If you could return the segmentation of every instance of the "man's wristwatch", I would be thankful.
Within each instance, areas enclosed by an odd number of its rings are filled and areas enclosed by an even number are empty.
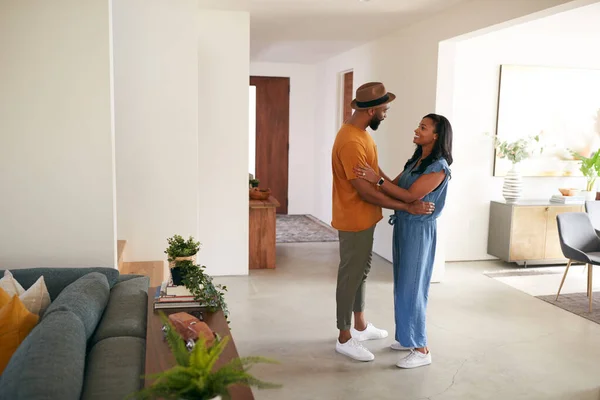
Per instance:
[[[383,185],[385,181],[385,180],[382,176],[377,183],[378,188],[379,187]]]

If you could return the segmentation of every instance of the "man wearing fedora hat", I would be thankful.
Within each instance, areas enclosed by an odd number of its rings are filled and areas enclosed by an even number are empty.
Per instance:
[[[401,202],[386,195],[377,187],[382,184],[373,185],[364,179],[358,179],[353,169],[359,165],[370,165],[385,179],[389,180],[378,167],[377,148],[371,135],[366,131],[367,127],[376,130],[385,118],[391,102],[395,99],[395,95],[387,91],[381,82],[369,82],[356,89],[356,98],[350,103],[355,112],[343,125],[337,135],[332,151],[333,188],[332,193],[332,226],[339,231],[340,261],[338,272],[336,295],[338,339],[336,345],[336,351],[356,360],[363,361],[371,361],[375,356],[359,342],[367,340],[382,339],[388,336],[388,332],[366,321],[364,314],[365,302],[365,281],[370,270],[374,232],[376,224],[383,218],[382,207],[394,210],[400,210],[415,214],[430,214],[433,210],[433,204],[420,202],[408,204]],[[354,314],[354,327],[352,327],[352,314]]]

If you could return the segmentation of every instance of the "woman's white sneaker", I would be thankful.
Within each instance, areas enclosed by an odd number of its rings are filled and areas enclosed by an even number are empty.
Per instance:
[[[336,346],[336,351],[341,354],[345,355],[355,360],[360,361],[370,361],[374,360],[374,356],[369,350],[363,347],[356,339],[352,338],[345,343],[341,343],[337,339]]]
[[[371,323],[367,323],[367,327],[363,331],[359,331],[354,328],[351,328],[351,333],[352,337],[358,341],[375,340],[386,338],[388,336],[388,332],[385,330],[377,328]]]
[[[405,357],[400,359],[396,365],[397,367],[406,369],[415,368],[428,365],[432,362],[431,352],[424,354],[418,351],[412,350],[410,354]]]
[[[390,348],[397,351],[410,351],[414,349],[412,348],[408,348],[403,346],[398,342],[396,341],[390,345]]]

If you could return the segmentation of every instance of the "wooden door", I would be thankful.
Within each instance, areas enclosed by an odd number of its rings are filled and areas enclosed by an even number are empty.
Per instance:
[[[510,254],[511,260],[517,261],[522,260],[539,260],[544,258],[545,252],[546,234],[547,212],[546,207],[542,206],[517,206],[513,208],[512,230],[510,250]]]
[[[256,172],[255,176],[260,182],[259,188],[270,188],[273,196],[277,199],[280,204],[276,211],[279,214],[288,214],[288,172],[289,132],[289,107],[290,79],[277,77],[259,77],[251,76],[250,85],[256,87]]]
[[[560,245],[556,216],[561,213],[568,212],[583,212],[583,206],[579,205],[573,205],[571,206],[553,206],[547,207],[547,222],[545,248],[545,259],[565,259]]]
[[[343,74],[343,117],[342,122],[344,122],[351,117],[352,113],[351,103],[353,99],[354,95],[353,90],[353,71],[350,71]]]

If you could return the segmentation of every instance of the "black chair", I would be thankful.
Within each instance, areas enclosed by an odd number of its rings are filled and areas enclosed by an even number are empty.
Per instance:
[[[585,209],[596,232],[600,237],[600,201],[585,201]]]
[[[562,251],[564,256],[569,260],[559,288],[556,299],[557,301],[559,296],[570,266],[574,262],[579,262],[587,264],[588,268],[588,281],[587,294],[589,298],[589,310],[592,311],[592,289],[593,265],[600,265],[600,240],[593,226],[587,213],[581,212],[575,212],[573,213],[562,213],[557,215],[557,219],[559,238]]]

